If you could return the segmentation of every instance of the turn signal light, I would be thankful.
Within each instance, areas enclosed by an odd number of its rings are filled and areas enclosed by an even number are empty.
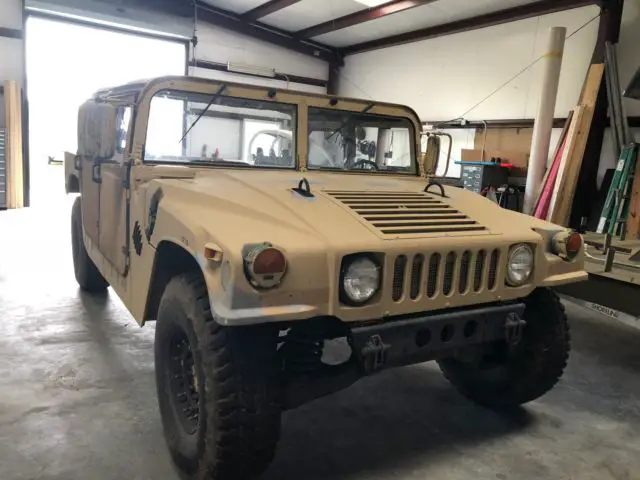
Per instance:
[[[571,233],[567,238],[565,243],[566,247],[566,254],[567,258],[572,259],[579,253],[583,243],[582,236],[578,233]]]
[[[565,231],[557,233],[553,238],[552,245],[552,252],[569,260],[574,259],[578,254],[582,248],[583,242],[582,236],[578,232],[569,233]]]
[[[282,252],[274,248],[268,248],[263,250],[256,255],[253,260],[253,273],[260,275],[265,275],[283,273],[286,267],[286,260]]]

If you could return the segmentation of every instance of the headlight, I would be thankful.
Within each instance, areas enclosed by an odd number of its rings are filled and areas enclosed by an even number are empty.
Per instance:
[[[532,274],[534,262],[534,255],[533,250],[528,244],[518,244],[510,249],[507,268],[507,283],[513,286],[519,286],[527,282]]]
[[[342,292],[346,303],[358,304],[362,304],[368,301],[375,295],[379,288],[380,284],[380,268],[374,261],[366,257],[359,257],[345,264],[342,271]]]

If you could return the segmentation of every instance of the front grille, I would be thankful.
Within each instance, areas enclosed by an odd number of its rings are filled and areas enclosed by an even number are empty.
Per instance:
[[[489,290],[493,290],[496,286],[497,271],[500,254],[499,250],[496,249],[492,251],[490,260],[488,278],[488,286]]]
[[[456,254],[453,252],[451,252],[447,255],[445,265],[444,272],[443,293],[446,295],[450,295],[452,289],[453,281],[454,270],[456,258]]]
[[[392,299],[395,301],[399,301],[402,297],[404,290],[404,281],[406,265],[407,261],[407,257],[403,255],[396,257],[394,268],[393,282],[392,293]]]
[[[481,289],[482,285],[482,279],[484,271],[484,267],[486,256],[486,251],[482,250],[478,252],[476,258],[474,274],[474,291],[477,292]]]
[[[468,285],[469,277],[469,270],[471,258],[471,252],[465,251],[462,256],[460,269],[459,286],[459,293],[462,294],[466,293]]]
[[[393,277],[391,297],[394,302],[400,302],[408,298],[416,300],[422,297],[433,300],[439,293],[445,296],[464,295],[471,293],[480,293],[487,290],[492,291],[497,287],[501,254],[500,249],[492,249],[488,255],[486,250],[481,249],[474,252],[467,250],[461,253],[451,251],[441,253],[437,252],[427,255],[420,253],[413,255],[400,255],[395,258],[393,265]],[[423,280],[423,272],[426,272],[426,281]]]
[[[422,192],[388,191],[339,191],[331,190],[324,192],[341,203],[347,206],[383,234],[390,235],[439,234],[445,233],[468,232],[482,232],[487,233],[487,229],[461,212],[453,208],[438,197]]]
[[[417,254],[419,255],[414,256],[412,267],[411,278],[411,283],[410,298],[415,299],[419,296],[424,262],[424,256],[421,254]]]
[[[427,296],[430,298],[434,297],[437,290],[437,286],[439,269],[441,257],[440,253],[435,253],[431,255],[429,265],[429,273],[427,289]]]

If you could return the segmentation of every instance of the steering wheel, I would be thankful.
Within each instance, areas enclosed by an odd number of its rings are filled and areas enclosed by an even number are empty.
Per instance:
[[[364,159],[360,159],[355,162],[351,168],[351,169],[372,170],[379,170],[378,165],[374,162],[370,160]]]

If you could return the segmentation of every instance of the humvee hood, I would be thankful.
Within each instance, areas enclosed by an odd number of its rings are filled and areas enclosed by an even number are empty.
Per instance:
[[[190,216],[204,228],[223,225],[226,231],[232,230],[243,236],[274,236],[293,241],[292,234],[311,240],[344,245],[351,242],[363,244],[392,239],[500,235],[507,226],[511,232],[521,224],[523,232],[531,233],[533,219],[501,208],[483,197],[455,187],[445,187],[446,197],[441,197],[438,186],[433,186],[425,193],[426,180],[420,177],[376,174],[248,170],[213,170],[209,172],[198,171],[193,178],[157,180],[167,197],[163,202],[178,202],[183,215]],[[295,241],[307,241],[297,237]]]

